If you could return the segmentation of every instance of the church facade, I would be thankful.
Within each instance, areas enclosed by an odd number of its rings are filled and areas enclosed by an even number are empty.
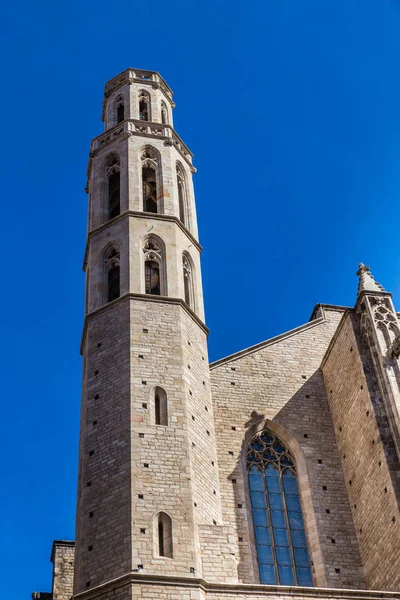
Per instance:
[[[354,308],[317,304],[308,324],[209,364],[202,292],[200,257],[194,191],[192,154],[173,129],[173,92],[157,72],[128,69],[106,84],[103,106],[104,133],[92,141],[88,168],[89,222],[84,267],[86,274],[86,313],[82,340],[83,374],[76,535],[76,540],[53,542],[53,592],[34,592],[33,598],[95,600],[261,600],[269,597],[400,598],[400,369],[400,323],[390,295],[376,282],[367,266],[360,265],[357,301]]]

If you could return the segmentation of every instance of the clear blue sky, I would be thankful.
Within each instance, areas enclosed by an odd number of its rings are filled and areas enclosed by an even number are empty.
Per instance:
[[[78,351],[82,326],[84,289],[81,269],[86,229],[85,175],[90,139],[102,132],[100,117],[104,82],[130,66],[160,71],[176,94],[175,126],[195,155],[195,182],[203,258],[203,275],[211,361],[306,322],[316,302],[354,305],[357,284],[355,272],[360,261],[370,264],[376,278],[392,292],[400,310],[399,254],[400,140],[400,2],[395,0],[234,0],[117,1],[17,2],[6,4],[1,17],[2,218],[3,290],[0,298],[2,387],[2,492],[0,496],[2,595],[9,600],[29,599],[31,590],[51,590],[50,548],[53,538],[74,538],[74,523],[81,365]]]

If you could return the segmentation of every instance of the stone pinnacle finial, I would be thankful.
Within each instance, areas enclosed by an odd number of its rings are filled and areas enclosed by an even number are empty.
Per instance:
[[[371,275],[370,267],[360,263],[359,268],[357,272],[357,276],[359,277],[358,293],[357,292],[358,297],[363,291],[372,292],[384,292],[386,291],[380,283],[376,282],[372,274]]]

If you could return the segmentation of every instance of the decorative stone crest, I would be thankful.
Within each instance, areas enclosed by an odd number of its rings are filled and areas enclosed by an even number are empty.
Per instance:
[[[105,256],[105,271],[107,272],[109,271],[116,266],[119,267],[120,263],[120,253],[118,248],[114,246],[110,247]]]
[[[150,237],[150,238],[146,239],[143,246],[143,251],[146,259],[151,261],[155,260],[161,262],[162,258],[162,250],[161,246],[157,241]]]

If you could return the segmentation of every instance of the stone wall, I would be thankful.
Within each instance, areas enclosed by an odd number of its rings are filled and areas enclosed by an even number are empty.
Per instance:
[[[219,487],[215,458],[215,444],[205,330],[179,305],[152,299],[131,301],[131,397],[132,465],[133,566],[143,565],[143,572],[158,574],[200,575],[205,567],[204,561],[209,555],[202,555],[202,545],[199,538],[198,525],[203,524],[218,532],[222,523]],[[161,510],[172,518],[173,532],[173,559],[157,556],[157,533],[152,520]],[[157,385],[166,391],[168,402],[168,425],[156,425],[154,418],[154,392]],[[220,565],[219,576],[236,578],[236,562],[227,573],[225,563]],[[229,544],[228,535],[226,531],[219,543],[226,548]],[[210,556],[215,568],[218,561],[215,556]],[[201,537],[205,544],[205,530]]]
[[[53,573],[52,596],[52,600],[70,600],[73,592],[74,562],[74,557],[75,551],[74,542],[57,540],[53,544],[52,556],[51,559],[53,563]]]
[[[130,320],[129,301],[123,299],[90,316],[87,321],[83,347],[84,355],[83,389],[81,411],[81,423],[76,530],[76,548],[75,593],[121,575],[131,569],[131,541],[129,533],[131,528],[130,411],[130,345],[129,324]]]
[[[399,470],[392,443],[385,409],[379,391],[370,355],[360,339],[358,321],[354,312],[348,312],[323,364],[323,371],[334,428],[357,537],[357,541],[363,564],[367,589],[397,590],[400,584],[400,523],[398,501]]]
[[[324,308],[325,317],[275,339],[211,365],[211,375],[222,505],[224,522],[232,526],[235,532],[237,554],[239,561],[239,581],[255,584],[259,580],[251,514],[247,492],[247,477],[243,458],[251,432],[265,424],[277,432],[289,446],[302,469],[299,479],[301,496],[311,559],[313,563],[315,586],[345,587],[362,589],[365,585],[351,514],[320,366],[323,357],[344,311]]]

